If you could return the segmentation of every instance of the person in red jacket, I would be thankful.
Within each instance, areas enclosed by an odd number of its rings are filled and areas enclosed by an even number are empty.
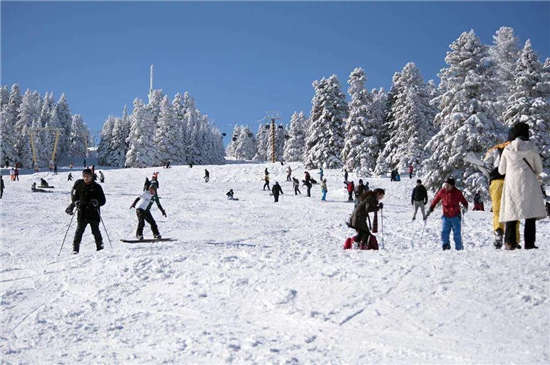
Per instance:
[[[438,192],[434,198],[430,206],[429,211],[425,219],[432,213],[436,205],[441,201],[443,209],[441,238],[443,246],[442,245],[443,250],[450,250],[450,232],[452,229],[456,250],[462,250],[463,248],[461,236],[461,215],[460,204],[461,202],[466,212],[468,204],[461,191],[455,187],[455,180],[452,178],[448,178],[442,188]]]

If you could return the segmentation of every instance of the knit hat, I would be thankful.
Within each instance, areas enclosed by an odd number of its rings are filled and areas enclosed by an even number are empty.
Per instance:
[[[89,174],[87,175],[93,176],[92,170],[88,168],[87,168],[82,171],[83,176],[85,174]]]
[[[455,186],[455,182],[454,178],[450,177],[445,181],[445,182],[453,186]]]

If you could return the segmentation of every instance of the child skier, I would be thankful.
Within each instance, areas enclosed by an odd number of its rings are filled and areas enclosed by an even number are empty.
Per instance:
[[[155,239],[160,239],[161,237],[156,223],[150,212],[150,208],[154,202],[156,203],[163,216],[166,217],[167,216],[165,211],[162,207],[159,200],[156,190],[153,186],[150,186],[148,190],[143,193],[140,197],[136,198],[132,205],[131,205],[130,209],[135,207],[137,202],[141,199],[142,201],[136,209],[136,213],[138,218],[138,224],[136,234],[136,239],[143,240],[143,229],[146,221],[149,223]]]
[[[443,209],[441,238],[443,250],[450,250],[450,232],[452,229],[456,250],[462,250],[463,248],[461,236],[461,217],[460,202],[463,206],[466,212],[468,208],[468,204],[461,191],[455,187],[455,180],[452,178],[448,178],[441,189],[438,192],[431,203],[429,211],[425,219],[431,214],[438,203],[441,199]]]

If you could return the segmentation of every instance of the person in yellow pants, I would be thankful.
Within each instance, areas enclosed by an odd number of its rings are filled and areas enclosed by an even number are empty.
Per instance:
[[[490,182],[489,191],[492,204],[493,218],[493,230],[495,237],[494,246],[498,249],[502,247],[505,227],[504,223],[499,223],[501,200],[505,176],[498,173],[498,167],[502,152],[509,142],[506,142],[492,147],[488,150],[484,160],[493,166],[493,168],[490,172]],[[516,230],[516,242],[520,242],[520,238],[519,221],[517,222],[518,226]],[[521,248],[518,243],[515,248]]]

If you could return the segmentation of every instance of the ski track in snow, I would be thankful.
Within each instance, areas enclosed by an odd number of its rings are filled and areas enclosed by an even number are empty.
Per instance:
[[[343,240],[354,233],[343,224],[352,211],[339,170],[324,170],[328,180],[328,202],[321,202],[319,184],[312,188],[312,198],[294,195],[291,183],[286,182],[286,164],[230,164],[209,167],[211,182],[203,183],[204,166],[187,167],[105,170],[107,204],[101,211],[112,242],[112,249],[102,228],[105,250],[97,253],[89,227],[85,232],[79,256],[70,255],[76,220],[70,229],[61,256],[56,257],[70,217],[64,213],[72,183],[66,181],[67,171],[55,176],[45,173],[49,183],[58,187],[53,194],[30,193],[30,184],[38,179],[36,175],[22,175],[19,182],[7,181],[1,212],[0,284],[1,294],[0,349],[3,363],[255,363],[336,363],[461,364],[474,363],[544,364],[550,362],[549,256],[550,220],[537,221],[537,250],[506,252],[492,248],[491,212],[467,212],[463,228],[464,251],[441,251],[439,206],[427,222],[422,239],[422,219],[411,222],[410,192],[416,180],[367,179],[372,187],[386,187],[383,235],[384,251],[342,251]],[[160,170],[160,197],[169,217],[164,218],[154,206],[152,212],[164,237],[178,238],[173,242],[124,244],[118,240],[133,237],[137,223],[134,210],[127,209],[141,191],[144,178]],[[277,205],[267,191],[261,191],[264,167],[269,167],[271,182],[279,181],[284,192]],[[227,201],[224,194],[232,187],[239,201]],[[294,175],[303,178],[303,166],[291,163]],[[146,223],[145,236],[152,235]],[[316,169],[311,175],[319,181]]]

